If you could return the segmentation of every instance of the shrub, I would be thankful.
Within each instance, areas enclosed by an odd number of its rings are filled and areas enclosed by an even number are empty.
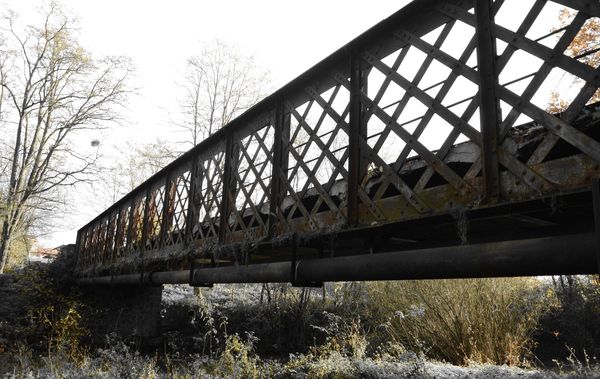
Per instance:
[[[313,328],[322,332],[326,337],[324,345],[313,346],[309,351],[309,355],[320,357],[326,356],[332,353],[338,353],[342,355],[360,359],[366,357],[366,353],[368,345],[367,336],[367,332],[362,324],[360,319],[351,319],[347,320],[340,316],[327,312],[322,312],[326,321],[326,326],[321,326],[313,325]]]
[[[48,266],[39,264],[29,266],[20,272],[17,281],[26,281],[27,285],[23,287],[28,299],[27,310],[27,327],[24,334],[29,340],[38,341],[44,341],[48,354],[57,353],[65,355],[71,359],[80,359],[83,355],[84,349],[80,343],[82,337],[88,335],[87,331],[83,325],[81,311],[83,306],[79,301],[76,295],[70,294],[64,294],[57,291],[57,286]]]
[[[416,281],[373,283],[369,285],[372,307],[377,310],[382,318],[382,328],[385,334],[395,341],[417,352],[422,352],[433,358],[456,364],[466,364],[470,362],[505,364],[513,365],[527,363],[532,357],[533,335],[540,317],[546,308],[545,303],[549,294],[545,293],[537,280],[520,278],[512,279],[492,279]]]
[[[89,333],[83,325],[83,317],[81,312],[83,308],[78,292],[66,284],[70,278],[69,271],[72,266],[72,257],[65,255],[52,264],[32,263],[16,271],[10,275],[3,276],[2,287],[2,293],[9,297],[8,301],[4,301],[10,309],[2,308],[2,314],[5,318],[5,323],[0,322],[0,344],[3,350],[7,348],[18,350],[18,344],[29,343],[31,348],[43,351],[49,355],[59,355],[69,359],[80,360],[85,352],[80,340]]]
[[[257,340],[252,334],[247,334],[245,341],[236,334],[233,335],[227,336],[224,348],[217,360],[213,365],[213,373],[218,376],[224,377],[241,378],[247,378],[268,377],[264,371],[259,358],[254,353],[254,344]]]

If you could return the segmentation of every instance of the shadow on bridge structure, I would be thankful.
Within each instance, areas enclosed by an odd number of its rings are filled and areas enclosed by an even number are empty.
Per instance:
[[[598,45],[575,56],[569,47],[588,22],[599,22],[600,5],[597,1],[573,0],[533,1],[416,0],[358,37],[188,151],[78,230],[76,275],[80,283],[98,286],[104,284],[157,285],[182,282],[197,286],[233,282],[289,282],[299,286],[313,286],[329,281],[478,277],[597,273],[600,214],[600,105],[592,102],[600,84],[600,69],[585,58],[598,53]],[[569,8],[573,16],[564,25],[550,26],[561,8]],[[565,101],[560,112],[546,110],[553,90]]]

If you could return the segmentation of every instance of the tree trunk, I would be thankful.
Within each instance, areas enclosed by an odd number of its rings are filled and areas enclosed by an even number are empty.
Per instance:
[[[4,273],[5,268],[8,256],[10,233],[10,229],[8,220],[4,220],[2,227],[2,235],[0,239],[0,274]]]

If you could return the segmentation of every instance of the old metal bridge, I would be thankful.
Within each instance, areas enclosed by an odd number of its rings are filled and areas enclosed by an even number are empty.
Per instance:
[[[573,44],[600,15],[600,4],[597,0],[463,1],[417,0],[370,29],[194,147],[80,229],[77,238],[77,276],[82,283],[187,283],[199,285],[221,282],[291,282],[298,285],[315,285],[324,281],[470,277],[591,273],[597,272],[598,230],[600,207],[597,180],[600,176],[600,106],[592,102],[600,84],[598,40],[587,44]],[[560,97],[560,110],[548,110],[549,99]],[[561,9],[569,10],[560,24],[557,15]]]

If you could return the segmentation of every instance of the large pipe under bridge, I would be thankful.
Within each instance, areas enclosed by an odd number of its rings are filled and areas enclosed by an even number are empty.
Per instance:
[[[310,259],[284,262],[191,269],[176,271],[165,271],[83,278],[78,279],[79,284],[151,285],[172,284],[209,285],[215,283],[243,283],[288,282],[297,285],[316,285],[328,281],[360,281],[383,280],[496,277],[511,276],[533,276],[567,274],[591,274],[597,272],[596,253],[596,233],[585,233],[561,236],[412,250],[330,258]]]

